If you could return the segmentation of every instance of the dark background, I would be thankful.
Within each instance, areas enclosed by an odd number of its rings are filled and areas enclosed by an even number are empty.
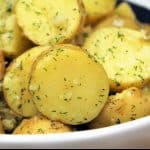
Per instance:
[[[135,12],[137,16],[138,20],[140,20],[142,22],[146,23],[150,23],[150,9],[148,9],[135,5],[131,3],[130,4]],[[118,4],[124,1],[122,0],[118,0]]]

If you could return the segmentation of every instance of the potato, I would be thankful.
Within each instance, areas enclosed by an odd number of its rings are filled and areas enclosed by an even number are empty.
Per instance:
[[[128,3],[121,3],[110,16],[106,17],[106,19],[105,19],[98,24],[97,28],[112,27],[110,26],[119,27],[125,27],[133,29],[140,30],[141,28],[141,26],[136,19],[136,16],[132,9]]]
[[[115,9],[115,13],[119,15],[119,16],[126,17],[131,19],[136,20],[136,15],[132,9],[132,8],[128,3],[124,2],[122,3]]]
[[[98,22],[96,21],[98,21],[113,11],[114,8],[116,3],[116,0],[83,0],[84,6],[85,4],[85,10],[86,8],[88,18],[86,19],[88,19],[87,22],[91,24],[94,24]]]
[[[137,87],[141,87],[145,85],[146,83],[150,82],[150,41],[146,40],[145,38],[145,34],[139,31],[136,31],[131,29],[110,27],[111,28],[98,29],[90,35],[90,36],[86,41],[83,47],[83,48],[87,50],[89,54],[95,58],[99,63],[101,63],[106,71],[110,81],[111,90],[114,91],[120,91],[129,87],[135,86]]]
[[[79,31],[82,26],[83,22],[84,16],[82,12],[83,6],[80,0],[46,0],[42,3],[41,4],[41,0],[19,0],[16,7],[16,12],[18,23],[23,30],[26,36],[36,44],[39,45],[49,45],[58,43],[62,43],[69,40],[73,38],[75,34]],[[66,4],[67,2],[67,6],[66,8]]]
[[[134,20],[133,20],[129,18],[122,17],[118,15],[114,14],[116,15],[113,15],[107,18],[98,24],[97,28],[100,29],[100,28],[113,27],[124,27],[137,30],[141,30],[141,27],[139,23]]]
[[[5,60],[4,55],[2,51],[0,51],[0,82],[3,78],[5,73]]]
[[[46,118],[37,116],[34,117],[30,119],[24,119],[21,124],[17,127],[13,133],[14,134],[41,134],[58,133],[70,132],[72,131],[71,127],[70,127],[59,122],[57,122],[51,121]]]
[[[89,124],[89,127],[93,129],[94,128],[96,128],[108,126],[122,123],[130,121],[146,116],[150,115],[150,97],[145,97],[140,89],[133,87],[131,88],[126,90],[121,93],[117,93],[116,95],[112,96],[109,97],[109,99],[102,112],[94,121]]]
[[[52,48],[48,51],[43,53],[36,61],[33,66],[31,74],[31,81],[30,79],[29,89],[33,97],[33,100],[38,110],[45,116],[52,120],[56,121],[60,121],[66,124],[72,125],[76,125],[83,124],[89,122],[95,118],[99,114],[103,107],[107,99],[109,91],[109,84],[107,76],[102,66],[94,60],[89,57],[82,49],[72,45],[65,44],[63,45],[57,45]]]
[[[3,125],[1,119],[0,122],[0,134],[4,134],[5,133],[4,130]]]
[[[17,24],[16,19],[16,17],[14,11],[15,3],[16,5],[17,0],[0,0],[0,7],[1,5],[0,14],[0,50],[4,51],[7,57],[11,57],[13,58],[19,55],[24,51],[30,47],[32,46],[31,42],[26,38]]]
[[[34,61],[40,53],[48,49],[48,47],[36,47],[32,49],[23,54],[13,61],[9,67],[8,66],[7,72],[4,79],[3,84],[3,90],[5,98],[6,101],[11,109],[18,114],[23,115],[21,116],[29,117],[34,115],[38,112],[37,111],[32,101],[32,97],[28,91],[28,89],[29,75],[31,71],[31,67]]]

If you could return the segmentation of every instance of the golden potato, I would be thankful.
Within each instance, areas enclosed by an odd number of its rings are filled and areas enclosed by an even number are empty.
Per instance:
[[[41,4],[41,0],[19,0],[16,7],[16,11],[17,19],[18,23],[23,30],[25,35],[36,44],[39,45],[49,45],[58,43],[62,43],[69,40],[73,38],[81,28],[83,24],[84,15],[82,11],[83,9],[82,1],[80,0],[67,0],[69,1],[63,0],[46,0],[42,3]],[[67,3],[67,8],[66,5],[66,1]]]
[[[36,116],[30,119],[24,119],[21,124],[17,127],[13,133],[14,134],[42,134],[59,133],[70,132],[72,131],[71,127],[70,127],[59,122],[55,122],[47,119],[47,118]]]
[[[89,54],[95,58],[98,62],[102,64],[110,80],[110,84],[112,92],[113,91],[120,91],[129,87],[135,86],[137,87],[141,87],[150,82],[150,43],[149,41],[145,39],[145,34],[139,31],[134,30],[125,28],[120,28],[110,27],[108,28],[99,29],[97,28],[89,37],[84,44],[83,48],[86,49]]]
[[[126,90],[121,93],[117,93],[116,95],[112,96],[110,96],[108,101],[103,110],[101,114],[93,121],[89,125],[90,128],[97,128],[102,127],[109,126],[126,122],[130,121],[143,117],[150,115],[150,98],[146,97],[145,96],[140,89],[133,87],[131,88]]]
[[[0,50],[4,51],[7,57],[15,57],[19,55],[27,49],[32,46],[31,42],[26,38],[17,24],[16,19],[16,18],[14,10],[15,5],[17,1],[18,0],[0,0],[0,7],[1,5],[0,14]]]
[[[63,45],[57,45],[51,48],[52,50],[47,51],[47,52],[42,54],[36,61],[33,66],[31,74],[31,79],[29,85],[29,89],[33,97],[33,100],[38,110],[45,116],[52,120],[60,121],[66,124],[75,125],[83,124],[89,122],[95,118],[99,114],[103,107],[106,102],[108,96],[109,90],[109,85],[107,76],[102,66],[89,56],[80,48],[72,45],[65,44]]]
[[[83,4],[84,3],[87,14],[87,20],[88,18],[87,22],[92,24],[97,23],[97,21],[101,19],[113,11],[116,3],[116,0],[83,0]]]
[[[33,63],[36,59],[39,54],[40,56],[40,53],[50,48],[48,47],[36,47],[26,52],[13,61],[10,65],[7,70],[7,72],[4,78],[3,85],[3,90],[5,98],[6,101],[11,109],[18,114],[19,114],[22,116],[29,117],[34,115],[38,112],[37,111],[32,101],[32,97],[28,91],[28,85],[31,68]]]

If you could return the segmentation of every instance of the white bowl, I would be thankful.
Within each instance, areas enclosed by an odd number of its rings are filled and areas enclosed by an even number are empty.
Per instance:
[[[21,136],[15,135],[1,135],[0,138],[0,148],[13,148],[17,149],[24,148],[37,148],[35,149],[42,148],[50,148],[48,149],[55,148],[59,149],[78,148],[87,148],[85,149],[92,148],[112,148],[150,148],[150,116],[148,117],[147,117],[130,122],[119,125],[114,126],[100,129],[85,131],[70,133],[59,134],[41,135],[19,135]]]

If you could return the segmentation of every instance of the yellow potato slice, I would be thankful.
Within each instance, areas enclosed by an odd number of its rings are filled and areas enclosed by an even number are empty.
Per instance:
[[[150,98],[146,97],[140,89],[133,87],[131,88],[126,90],[121,93],[117,93],[116,95],[112,96],[109,97],[109,99],[102,112],[89,126],[93,129],[94,128],[98,128],[113,125],[122,123],[134,120],[140,118],[150,115]]]
[[[1,6],[0,13],[0,50],[4,51],[7,57],[15,57],[19,55],[24,51],[30,47],[32,46],[31,42],[26,38],[17,24],[16,19],[16,17],[14,11],[15,5],[17,1],[18,0],[0,0],[0,8]]]
[[[86,49],[90,55],[94,57],[98,62],[102,64],[107,73],[110,80],[110,84],[112,92],[113,91],[119,91],[129,87],[135,86],[139,87],[143,86],[148,82],[150,82],[150,43],[148,40],[144,39],[146,35],[142,33],[137,31],[125,28],[121,28],[109,27],[111,28],[98,29],[88,38],[87,39],[84,45],[84,49]]]
[[[14,134],[42,134],[59,133],[70,132],[72,131],[71,127],[70,127],[59,122],[57,122],[51,121],[46,118],[37,116],[34,117],[30,119],[24,119],[21,124],[17,127],[13,133]]]
[[[85,8],[87,12],[88,20],[87,22],[92,24],[97,22],[100,19],[104,17],[113,11],[115,7],[116,1],[117,0],[83,0],[83,2],[85,6]]]
[[[36,44],[39,45],[49,45],[57,43],[62,43],[71,39],[80,29],[82,25],[83,16],[82,12],[83,6],[80,0],[44,0],[44,2],[41,2],[41,0],[19,0],[16,7],[16,12],[18,23],[23,30],[26,36]]]
[[[31,71],[31,67],[34,61],[40,53],[48,49],[48,47],[37,47],[28,51],[20,56],[15,60],[12,62],[8,69],[3,82],[3,88],[4,94],[6,101],[11,109],[18,114],[27,117],[35,115],[37,112],[37,111],[32,101],[32,97],[28,91],[28,89],[29,75]]]
[[[109,82],[106,74],[102,66],[94,60],[89,57],[82,49],[72,45],[59,45],[52,48],[53,51],[48,51],[40,56],[34,64],[33,66],[29,88],[33,97],[34,102],[38,110],[45,116],[52,120],[56,121],[60,121],[66,124],[74,125],[83,124],[88,122],[92,120],[99,114],[103,107],[107,99],[109,91]]]

